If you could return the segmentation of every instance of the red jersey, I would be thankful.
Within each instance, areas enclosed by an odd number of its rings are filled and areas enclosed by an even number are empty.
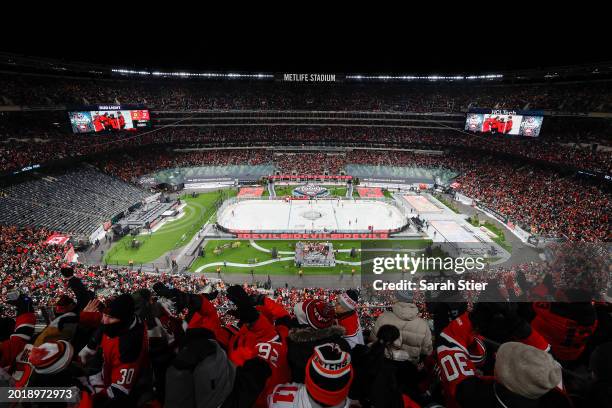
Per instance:
[[[111,117],[109,120],[110,124],[113,129],[119,129],[119,125],[117,119]]]
[[[146,325],[141,322],[136,318],[134,322],[127,333],[112,338],[104,334],[101,343],[103,354],[103,364],[102,377],[103,389],[97,392],[97,394],[105,395],[112,399],[122,394],[127,396],[138,381],[143,369],[148,366],[148,339]]]
[[[582,325],[575,321],[554,313],[551,309],[551,303],[545,302],[537,302],[533,304],[533,309],[536,315],[531,324],[533,328],[539,332],[551,344],[552,350],[552,354],[557,358],[561,360],[569,361],[578,359],[583,352],[586,346],[587,340],[595,331],[597,327],[597,319],[591,325]]]
[[[493,132],[497,132],[500,125],[500,122],[496,119],[492,119],[490,123],[490,131]]]
[[[34,333],[35,316],[33,312],[26,313],[23,313],[17,316],[15,324],[15,328],[9,339],[1,342],[0,345],[0,365],[6,372],[11,373],[14,369],[15,362],[17,357],[23,350],[26,344],[30,342]]]
[[[345,330],[345,334],[343,337],[349,344],[352,349],[357,345],[364,345],[364,340],[362,330],[359,319],[357,313],[354,311],[338,317],[337,321],[338,325],[342,326]]]
[[[484,120],[482,130],[484,132],[489,132],[490,130],[492,119],[490,118],[488,118]]]
[[[100,121],[104,128],[106,130],[110,129],[111,125],[110,119],[108,116],[104,115],[102,116],[100,116]]]
[[[33,371],[33,368],[29,362],[29,356],[33,346],[32,344],[27,344],[22,351],[16,358],[15,363],[15,367],[12,376],[15,381],[15,387],[20,388],[27,386],[31,375]]]
[[[283,384],[290,381],[291,373],[287,358],[287,342],[288,328],[282,325],[274,326],[270,319],[286,316],[286,310],[272,300],[266,297],[264,304],[257,307],[260,313],[258,319],[252,324],[244,324],[237,332],[227,329],[227,333],[235,332],[227,345],[228,356],[233,363],[240,366],[247,360],[256,356],[268,362],[272,374],[268,379],[254,406],[258,408],[267,407],[267,397],[278,384]]]
[[[467,312],[452,321],[441,333],[437,349],[437,355],[440,379],[442,383],[448,408],[457,408],[458,406],[455,400],[457,386],[466,378],[477,375],[476,368],[483,365],[487,357],[487,350],[482,337],[476,333]],[[533,329],[530,335],[520,342],[547,351],[550,345]]]
[[[503,133],[508,133],[512,130],[513,122],[512,120],[509,120],[505,122],[505,127]]]
[[[95,117],[92,122],[94,127],[94,130],[97,132],[104,130],[104,127],[102,121],[100,117]]]

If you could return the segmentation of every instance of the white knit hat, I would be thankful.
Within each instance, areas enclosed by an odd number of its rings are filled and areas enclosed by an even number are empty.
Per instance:
[[[352,290],[348,291],[340,294],[337,299],[339,304],[348,310],[356,310],[358,303],[358,294]]]
[[[508,342],[501,345],[497,352],[495,367],[495,379],[509,390],[514,393],[529,399],[537,399],[545,394],[561,383],[562,375],[560,364],[548,353],[531,346],[516,342]]]

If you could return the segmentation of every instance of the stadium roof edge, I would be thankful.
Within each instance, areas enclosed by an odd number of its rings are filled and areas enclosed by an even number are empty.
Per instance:
[[[20,68],[34,70],[40,73],[54,73],[55,75],[84,74],[102,77],[107,76],[129,76],[147,78],[191,78],[225,80],[258,80],[267,81],[278,79],[278,73],[266,72],[240,72],[198,71],[188,72],[184,70],[171,71],[148,68],[136,68],[130,69],[89,63],[66,61],[58,59],[21,55],[0,51],[0,65],[9,66],[16,70]],[[353,83],[374,82],[427,82],[444,81],[448,82],[463,81],[514,81],[545,80],[549,81],[580,78],[584,80],[591,79],[601,79],[607,76],[612,76],[612,61],[600,63],[550,67],[507,71],[455,74],[417,75],[406,73],[389,73],[365,74],[356,72],[346,73],[336,73],[349,82]]]

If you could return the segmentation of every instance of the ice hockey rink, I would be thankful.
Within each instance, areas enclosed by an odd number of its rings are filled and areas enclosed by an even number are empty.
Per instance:
[[[439,208],[435,205],[423,195],[404,195],[403,198],[419,213],[442,213],[443,209]]]
[[[461,225],[457,222],[453,220],[432,220],[430,222],[431,226],[443,236],[447,240],[451,242],[466,243],[477,243],[483,241],[476,238],[477,231],[473,228],[471,229],[465,225]]]
[[[468,223],[465,215],[456,213],[434,197],[427,193],[422,193],[418,195],[414,194],[408,194],[398,195],[410,216],[417,216],[426,224],[422,231],[435,243],[452,243],[453,247],[470,254],[487,252],[494,244],[498,249],[501,254],[504,250],[492,241],[486,232]]]
[[[272,232],[317,232],[346,231],[350,232],[367,231],[372,226],[374,230],[391,230],[400,228],[407,223],[407,219],[397,207],[382,201],[364,200],[245,200],[229,204],[218,213],[217,221],[219,225],[230,230]]]

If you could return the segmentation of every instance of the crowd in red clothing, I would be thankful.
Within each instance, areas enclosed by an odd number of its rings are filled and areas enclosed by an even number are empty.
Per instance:
[[[101,115],[97,113],[94,116],[92,122],[94,126],[95,131],[98,132],[108,130],[118,131],[124,129],[125,125],[125,119],[120,111],[117,114],[117,118],[114,113],[109,114],[105,112],[105,113]]]
[[[34,112],[0,113],[0,173],[81,156],[104,171],[129,182],[159,170],[179,167],[271,164],[282,173],[339,174],[352,164],[448,170],[457,174],[455,189],[534,234],[564,238],[568,243],[548,246],[544,254],[547,261],[486,270],[470,277],[489,282],[489,291],[460,293],[378,292],[320,288],[260,288],[254,285],[233,286],[195,274],[145,273],[133,268],[65,263],[66,247],[46,243],[50,230],[0,225],[0,387],[77,387],[80,407],[136,407],[411,408],[612,408],[612,281],[608,243],[612,239],[610,187],[580,178],[576,170],[612,174],[611,128],[608,120],[546,118],[541,138],[505,136],[512,123],[491,120],[484,125],[495,134],[469,134],[457,120],[440,120],[431,112],[458,113],[477,106],[499,109],[543,109],[564,112],[612,112],[611,81],[529,84],[492,82],[456,83],[346,83],[291,87],[274,81],[237,81],[149,80],[0,74],[0,105],[35,107]],[[114,129],[114,134],[74,135],[60,124],[66,121],[64,106],[96,103],[140,104],[159,112],[163,120],[198,110],[247,110],[404,112],[427,113],[415,128],[356,126],[270,126],[200,127],[189,121],[134,134],[122,131],[122,118],[94,116],[96,130]],[[301,146],[329,146],[328,151],[298,152]],[[437,150],[436,154],[421,154],[398,149]],[[15,406],[46,406],[16,402]],[[270,149],[285,145],[294,149]],[[588,299],[570,302],[576,296]]]
[[[556,290],[567,290],[553,275],[557,264],[519,265],[509,269],[487,271],[510,303],[470,301],[469,297],[431,298],[405,292],[379,293],[374,297],[352,290],[278,288],[272,291],[246,286],[231,286],[190,275],[173,276],[82,265],[66,265],[62,258],[63,247],[44,244],[49,231],[0,226],[2,300],[0,314],[1,384],[16,387],[76,387],[81,397],[80,407],[120,406],[131,407],[194,407],[207,401],[222,407],[306,407],[335,406],[495,408],[544,407],[609,407],[611,391],[612,326],[610,297],[593,302],[564,303],[550,301]],[[335,387],[326,376],[316,376],[311,370],[313,355],[332,377],[345,379]],[[578,253],[568,253],[568,278],[581,263]],[[336,373],[337,367],[326,362],[346,358],[345,370]],[[588,370],[592,378],[585,383],[574,373]],[[588,282],[574,288],[588,289]]]
[[[581,144],[580,131],[572,132],[573,137],[561,137],[562,133],[553,134],[558,137],[523,138],[498,135],[468,134],[456,129],[418,129],[317,127],[313,128],[284,127],[280,129],[264,127],[249,129],[244,127],[230,128],[195,128],[191,127],[156,129],[151,133],[146,132],[137,134],[122,132],[110,135],[75,135],[56,129],[0,126],[0,171],[20,169],[28,165],[45,163],[66,158],[121,150],[146,145],[150,148],[154,145],[170,144],[174,146],[189,147],[257,146],[266,147],[278,145],[321,145],[359,147],[432,149],[443,150],[451,148],[499,153],[591,171],[610,173],[612,169],[612,152],[606,149],[611,143],[602,132],[596,139],[601,146],[594,151],[590,143]],[[342,164],[329,161],[332,157],[327,156],[323,166],[337,171]],[[302,166],[286,158],[284,167]],[[316,163],[316,158],[313,154],[311,162]]]
[[[535,168],[505,164],[492,161],[482,166],[466,170],[457,180],[462,186],[458,189],[465,195],[477,199],[535,233],[547,236],[564,237],[572,241],[609,241],[612,236],[609,228],[612,205],[609,194],[596,187],[572,178],[561,178],[555,174]]]
[[[52,304],[54,298],[64,294],[61,277],[57,272],[61,266],[65,264],[64,256],[66,248],[45,243],[51,232],[45,229],[8,226],[0,226],[0,283],[2,287],[0,291],[0,305],[6,305],[8,293],[12,290],[18,290],[29,295],[37,306],[43,307]],[[102,266],[78,264],[74,266],[75,272],[88,287],[97,292],[100,298],[109,298],[125,292],[134,292],[140,289],[152,287],[153,283],[161,281],[170,286],[189,292],[200,292],[210,285],[223,290],[223,282],[206,280],[203,275],[179,275],[143,273],[132,268],[109,268]],[[279,300],[289,306],[300,297],[333,300],[335,291],[320,289],[303,289],[288,288],[275,291]],[[227,307],[227,299],[221,295],[215,301],[215,305],[223,309]],[[369,305],[375,308],[384,306],[384,303],[376,303]]]
[[[276,168],[284,174],[322,174],[339,175],[344,169],[346,162],[346,155],[342,153],[333,154],[321,153],[305,153],[293,154],[288,153],[277,155],[273,157]]]

